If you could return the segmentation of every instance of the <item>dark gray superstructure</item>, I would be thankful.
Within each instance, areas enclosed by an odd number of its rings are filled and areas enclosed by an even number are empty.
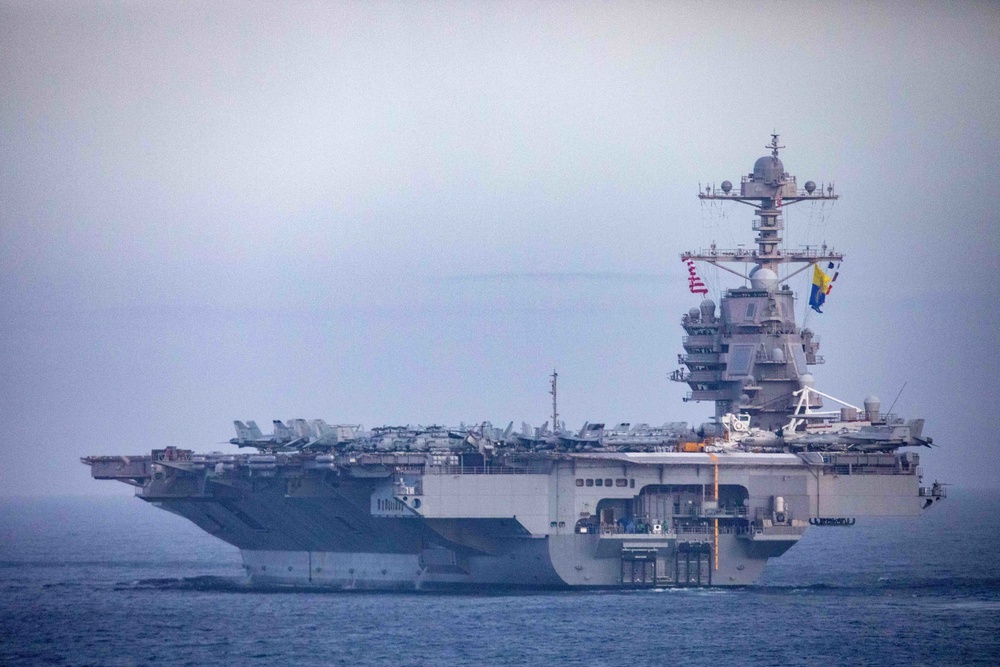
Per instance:
[[[571,433],[558,420],[555,373],[552,379],[552,426],[497,429],[493,425],[365,428],[314,421],[275,422],[274,434],[264,435],[255,424],[238,422],[233,444],[257,450],[252,454],[196,453],[171,447],[145,456],[86,457],[94,477],[133,483],[139,497],[191,520],[207,532],[240,548],[249,578],[255,584],[399,589],[498,586],[520,587],[746,585],[757,580],[768,560],[792,547],[810,525],[846,526],[863,516],[914,515],[944,496],[940,485],[921,488],[918,454],[900,448],[930,444],[922,435],[923,420],[904,421],[882,413],[874,396],[861,409],[817,391],[807,366],[821,362],[813,335],[796,324],[789,278],[819,262],[841,261],[842,256],[826,249],[789,252],[781,247],[782,207],[792,202],[835,198],[832,187],[817,189],[810,180],[801,192],[781,163],[776,135],[769,155],[760,159],[736,192],[728,181],[699,193],[702,198],[731,200],[755,206],[756,251],[711,249],[682,255],[687,260],[712,263],[743,277],[750,285],[726,290],[718,307],[708,299],[684,316],[684,368],[672,377],[691,386],[689,399],[715,402],[714,420],[695,431],[683,423],[590,425]],[[821,412],[822,396],[842,404],[838,412]],[[726,265],[753,264],[746,276]],[[779,281],[779,270],[802,264]]]

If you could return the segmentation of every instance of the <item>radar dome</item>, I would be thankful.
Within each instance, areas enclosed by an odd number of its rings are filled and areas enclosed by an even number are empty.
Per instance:
[[[700,305],[701,317],[703,321],[710,323],[714,321],[716,304],[710,299],[705,298]]]
[[[760,158],[755,162],[753,170],[753,178],[755,182],[761,182],[770,185],[777,185],[781,181],[784,174],[784,169],[783,164],[780,159],[774,156],[765,156]]]
[[[773,271],[764,267],[758,266],[749,274],[752,289],[765,289],[772,292],[777,286],[778,278],[777,274]]]
[[[800,375],[798,379],[800,387],[804,388],[805,387],[814,388],[815,382],[813,375],[809,373],[805,373]]]
[[[785,362],[785,358],[784,351],[780,348],[774,348],[771,350],[770,357],[771,361],[779,363]]]
[[[814,181],[809,180],[805,184],[805,189],[810,195],[815,191],[817,186]]]
[[[874,395],[870,395],[865,399],[863,403],[866,415],[866,419],[870,421],[880,421],[880,399]]]
[[[732,184],[729,180],[724,180],[721,185],[722,191],[728,194],[732,189],[733,185]]]
[[[697,321],[700,317],[700,312],[699,308],[694,307],[689,310],[688,314],[690,319]]]

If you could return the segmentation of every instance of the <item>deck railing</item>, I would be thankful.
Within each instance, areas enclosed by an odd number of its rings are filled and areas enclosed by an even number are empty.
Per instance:
[[[536,474],[548,474],[548,470],[532,469],[522,467],[500,466],[427,466],[425,470],[425,474],[450,475],[513,475]]]

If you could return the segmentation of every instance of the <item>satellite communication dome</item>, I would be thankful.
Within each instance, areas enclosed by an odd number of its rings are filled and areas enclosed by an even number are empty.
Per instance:
[[[814,181],[809,180],[805,184],[805,190],[811,195],[816,189],[816,185]]]
[[[800,375],[798,379],[800,387],[806,387],[813,388],[815,384],[815,380],[812,374],[808,373],[805,373]]]
[[[784,173],[784,169],[783,164],[780,159],[774,156],[765,156],[760,158],[755,162],[753,170],[753,177],[754,181],[764,183],[770,185],[777,185],[782,180]]]
[[[710,323],[714,321],[716,304],[710,299],[705,298],[700,304],[700,308],[702,320]]]
[[[772,292],[777,286],[778,278],[777,274],[773,271],[764,267],[758,266],[749,274],[752,289],[765,289]]]
[[[870,421],[878,421],[880,418],[880,399],[874,395],[870,395],[865,399],[863,403],[866,415],[866,419]]]
[[[733,186],[730,180],[725,180],[721,183],[721,187],[724,192],[728,194],[732,189]]]
[[[700,309],[695,307],[690,309],[688,313],[690,319],[694,320],[698,320],[700,316]]]

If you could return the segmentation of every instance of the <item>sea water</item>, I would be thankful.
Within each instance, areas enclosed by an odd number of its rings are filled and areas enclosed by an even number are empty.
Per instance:
[[[185,520],[133,498],[0,499],[0,665],[136,665],[271,664],[416,666],[504,664],[557,665],[931,665],[1000,665],[1000,491],[952,490],[948,499],[916,519],[866,519],[851,527],[810,528],[803,540],[780,559],[772,560],[758,586],[736,589],[678,589],[630,591],[451,594],[260,592],[247,588],[237,549],[210,537]]]

